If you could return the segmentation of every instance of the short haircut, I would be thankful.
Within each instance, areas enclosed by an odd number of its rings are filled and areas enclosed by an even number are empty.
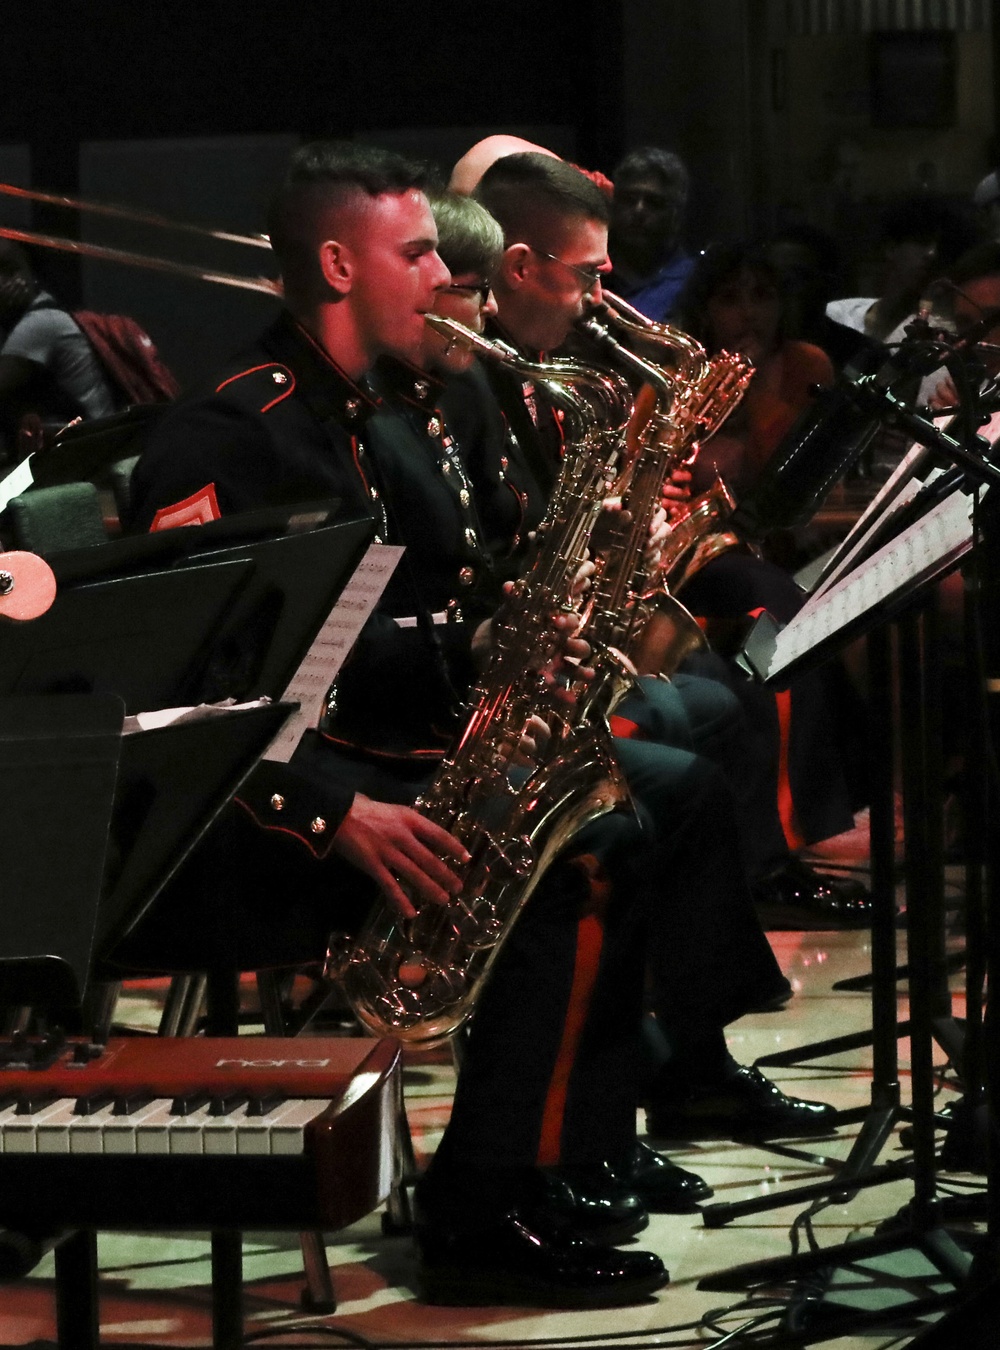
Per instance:
[[[502,226],[506,245],[521,242],[552,250],[559,247],[566,225],[581,220],[593,220],[606,225],[609,219],[609,202],[600,188],[578,169],[562,160],[531,152],[504,156],[487,169],[473,195]]]
[[[499,267],[504,247],[503,232],[499,224],[481,204],[468,196],[446,189],[430,193],[431,206],[438,231],[438,253],[453,275],[475,274],[488,281]]]
[[[675,187],[685,203],[689,195],[690,179],[688,169],[679,156],[672,152],[653,146],[642,146],[632,150],[616,166],[611,177],[616,185],[623,179],[655,175],[661,178],[667,186]]]
[[[362,198],[374,199],[385,194],[400,194],[413,189],[424,191],[430,180],[430,170],[424,165],[389,150],[350,142],[320,141],[303,145],[293,153],[283,181],[272,200],[268,216],[268,226],[272,247],[281,268],[286,294],[291,300],[306,295],[317,276],[316,248],[324,236],[329,237],[329,214]]]

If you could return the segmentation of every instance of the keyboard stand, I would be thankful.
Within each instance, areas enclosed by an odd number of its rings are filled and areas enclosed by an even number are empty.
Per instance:
[[[97,1232],[93,1229],[80,1229],[67,1236],[55,1249],[57,1333],[59,1350],[100,1350],[97,1248]],[[242,1281],[242,1234],[233,1230],[216,1230],[211,1235],[213,1350],[242,1350],[244,1339]]]

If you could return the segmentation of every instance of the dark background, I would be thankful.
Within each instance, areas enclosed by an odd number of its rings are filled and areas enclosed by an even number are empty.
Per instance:
[[[149,207],[169,216],[251,232],[262,230],[266,200],[292,145],[325,136],[378,140],[440,163],[444,170],[482,134],[513,129],[587,164],[610,168],[622,144],[620,6],[614,3],[549,4],[525,1],[431,0],[414,7],[396,0],[300,0],[296,3],[122,3],[112,0],[6,5],[0,45],[0,141],[8,144],[0,176],[54,192]],[[273,311],[273,302],[248,293],[97,263],[46,250],[34,254],[42,279],[67,305],[132,312],[150,330],[168,361],[188,384]],[[153,230],[131,228],[47,206],[0,201],[0,222],[244,273],[267,269],[266,253],[198,243]]]
[[[144,0],[14,0],[4,6],[0,45],[0,180],[93,199],[145,206],[175,218],[250,232],[262,230],[266,200],[289,150],[302,139],[329,136],[374,140],[436,161],[445,169],[479,137],[499,130],[521,134],[592,168],[609,172],[625,149],[646,141],[678,150],[692,169],[691,245],[770,227],[796,212],[852,237],[878,214],[869,205],[893,165],[905,176],[925,154],[912,136],[876,131],[868,108],[867,65],[818,59],[824,87],[801,115],[815,78],[796,81],[796,60],[829,39],[803,35],[804,0],[585,0],[556,4],[543,0],[361,0],[304,0],[283,4],[246,0],[182,0],[155,6]],[[196,381],[273,312],[273,301],[248,293],[43,251],[36,256],[44,280],[68,306],[129,311],[145,325],[186,385]],[[264,251],[209,244],[207,248],[159,230],[128,228],[53,207],[31,206],[0,196],[0,222],[249,274],[268,267]],[[954,193],[967,197],[975,180],[993,166],[995,142],[979,113],[962,141],[928,142],[927,154]],[[835,179],[835,149],[845,138],[858,140],[868,158],[868,180],[841,186]],[[970,45],[995,42],[979,18],[957,36],[968,68]],[[957,0],[960,13],[974,14],[979,0]],[[979,67],[980,104],[993,101]],[[862,54],[868,36],[843,39]],[[966,157],[956,170],[956,144]]]

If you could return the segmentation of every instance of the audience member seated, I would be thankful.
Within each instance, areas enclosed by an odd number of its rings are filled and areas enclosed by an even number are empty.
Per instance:
[[[615,169],[609,247],[613,270],[607,280],[609,288],[654,320],[663,321],[672,316],[679,295],[695,263],[682,244],[682,232],[689,189],[689,174],[678,155],[652,146],[632,150]]]
[[[833,382],[833,368],[827,355],[815,345],[786,337],[787,315],[779,274],[762,249],[752,244],[737,243],[715,247],[702,256],[681,299],[681,325],[712,353],[724,350],[743,353],[755,363],[755,374],[741,404],[703,450],[692,472],[692,491],[698,493],[710,487],[718,470],[737,499],[746,495],[785,434],[810,403],[810,388]]]
[[[834,322],[885,344],[899,342],[916,311],[926,285],[975,242],[975,230],[941,197],[923,195],[900,200],[887,206],[883,213],[879,232],[876,295],[864,295],[830,301],[826,313]]]
[[[30,413],[61,426],[75,419],[90,419],[108,416],[117,410],[114,394],[91,345],[74,319],[39,285],[25,252],[16,244],[0,238],[0,452],[11,458],[16,452],[18,428],[23,414]]]

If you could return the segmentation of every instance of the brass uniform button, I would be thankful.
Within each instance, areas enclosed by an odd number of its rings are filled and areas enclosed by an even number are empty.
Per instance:
[[[280,386],[288,382],[288,376],[283,372],[279,371],[272,372],[272,381]]]
[[[477,536],[475,530],[471,528],[466,528],[464,532],[465,543],[471,548],[476,548],[478,544]]]
[[[436,438],[441,435],[442,428],[440,420],[436,417],[429,419],[427,430],[429,435]]]
[[[311,822],[310,827],[312,833],[319,835],[325,832],[328,823],[321,817],[316,816]]]
[[[469,567],[462,567],[459,571],[458,578],[461,585],[468,586],[473,583],[475,574],[473,568]]]
[[[284,809],[285,802],[284,797],[278,793],[274,793],[270,799],[270,805],[277,813]]]
[[[425,381],[419,380],[413,385],[414,395],[418,400],[422,400],[426,399],[430,391],[430,385]]]
[[[360,400],[352,398],[346,401],[344,408],[345,415],[351,419],[356,417],[360,409]]]
[[[461,504],[464,508],[468,508],[471,500],[470,495],[467,489],[463,488],[459,493],[459,497]]]

